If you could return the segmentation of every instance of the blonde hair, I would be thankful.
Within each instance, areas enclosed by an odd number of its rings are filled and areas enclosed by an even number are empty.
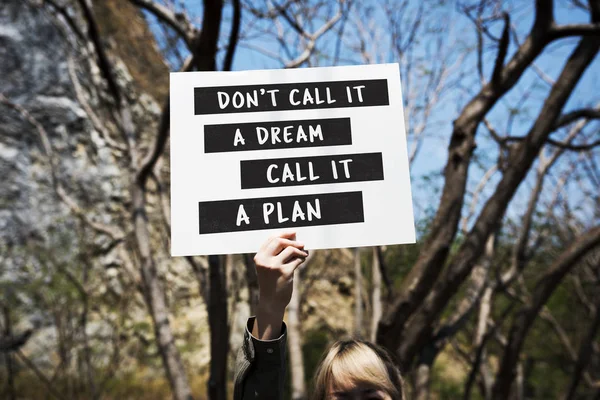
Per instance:
[[[366,341],[352,339],[335,342],[324,355],[315,375],[315,385],[312,400],[326,400],[330,389],[335,386],[339,381],[350,382],[354,385],[358,385],[370,387],[385,391],[393,400],[404,400],[403,383],[400,373],[389,354],[382,348]]]

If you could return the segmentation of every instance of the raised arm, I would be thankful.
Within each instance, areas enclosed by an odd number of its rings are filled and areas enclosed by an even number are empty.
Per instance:
[[[292,297],[294,271],[305,259],[309,255],[304,250],[304,245],[295,240],[295,233],[291,232],[277,237],[273,237],[266,241],[254,258],[256,266],[259,288],[259,302],[256,319],[252,332],[253,337],[262,340],[270,340],[280,336],[284,312]]]
[[[269,239],[263,244],[254,258],[259,286],[259,303],[256,317],[249,318],[243,345],[238,354],[234,395],[234,400],[263,399],[282,399],[285,374],[286,335],[283,315],[292,295],[294,272],[308,255],[303,244],[297,241],[293,231]]]

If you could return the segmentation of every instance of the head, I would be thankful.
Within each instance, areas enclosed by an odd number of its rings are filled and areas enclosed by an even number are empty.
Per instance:
[[[315,381],[314,400],[404,400],[403,383],[400,373],[389,354],[382,348],[365,341],[352,339],[335,342],[325,354],[315,375]]]

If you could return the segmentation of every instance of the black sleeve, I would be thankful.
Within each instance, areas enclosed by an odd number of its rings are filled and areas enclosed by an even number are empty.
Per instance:
[[[287,328],[283,322],[280,337],[272,340],[260,340],[252,336],[251,332],[256,318],[250,317],[247,323],[244,335],[244,342],[237,356],[235,376],[234,400],[252,400],[256,399],[275,400],[283,400],[283,391],[286,372],[286,356]]]

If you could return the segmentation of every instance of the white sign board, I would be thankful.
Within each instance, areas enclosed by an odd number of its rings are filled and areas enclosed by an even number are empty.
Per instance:
[[[297,239],[311,249],[414,243],[415,237],[399,69],[397,64],[234,72],[202,72],[170,73],[171,153],[171,252],[173,256],[256,252],[268,237],[283,231],[297,231]]]

